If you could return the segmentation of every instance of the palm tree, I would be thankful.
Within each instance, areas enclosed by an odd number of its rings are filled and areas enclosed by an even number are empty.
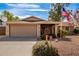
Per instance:
[[[2,13],[2,16],[8,17],[7,18],[8,21],[13,21],[13,18],[14,20],[13,14],[6,10],[5,9]]]

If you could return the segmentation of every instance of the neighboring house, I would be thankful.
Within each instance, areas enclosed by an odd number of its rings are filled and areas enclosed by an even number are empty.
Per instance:
[[[5,35],[6,33],[6,25],[4,25],[4,23],[0,18],[0,35]]]

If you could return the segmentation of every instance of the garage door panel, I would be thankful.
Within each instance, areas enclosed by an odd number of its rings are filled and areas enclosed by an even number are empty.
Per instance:
[[[22,25],[16,24],[18,25],[11,25],[10,29],[11,27],[10,31],[11,29],[10,33],[11,31],[11,36],[21,36],[32,37],[36,37],[36,25],[30,25],[32,24],[26,25],[28,24],[24,25],[26,24],[20,24]]]

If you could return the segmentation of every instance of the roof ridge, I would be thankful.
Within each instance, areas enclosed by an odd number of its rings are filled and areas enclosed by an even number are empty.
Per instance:
[[[36,16],[29,16],[31,17],[24,18],[23,21],[36,21],[34,20],[39,21],[45,21],[45,20]],[[35,19],[28,19],[30,18],[37,18]]]

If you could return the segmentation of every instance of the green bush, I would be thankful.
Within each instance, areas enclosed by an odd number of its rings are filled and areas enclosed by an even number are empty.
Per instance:
[[[68,31],[60,30],[59,30],[57,34],[58,37],[62,36],[60,37],[65,37],[69,32]],[[61,32],[60,33],[60,31],[61,31]]]
[[[45,38],[46,40],[45,35],[41,35],[40,38],[41,40],[45,40]]]
[[[43,41],[38,41],[33,47],[33,48],[32,52],[33,56],[58,56],[58,50],[52,46],[51,42],[49,41],[41,40]]]
[[[75,34],[79,34],[79,30],[75,28],[74,31]]]

